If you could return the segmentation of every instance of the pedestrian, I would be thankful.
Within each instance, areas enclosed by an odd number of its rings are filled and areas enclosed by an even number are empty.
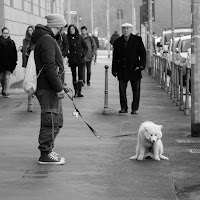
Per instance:
[[[68,61],[67,57],[69,49],[69,46],[67,37],[67,33],[64,31],[67,27],[68,26],[64,27],[64,28],[61,33],[57,35],[56,40],[60,48],[62,53],[64,67],[66,65]]]
[[[94,33],[92,36],[95,42],[96,46],[96,50],[94,56],[94,64],[98,63],[97,62],[97,51],[99,48],[99,42],[98,38]]]
[[[17,52],[15,43],[11,38],[9,34],[9,29],[5,27],[3,28],[2,29],[2,34],[0,37],[0,57],[1,55],[0,64],[0,80],[2,88],[2,96],[6,97],[4,98],[8,98],[10,97],[8,91],[9,91],[10,83],[10,77],[16,67],[17,63]]]
[[[17,50],[22,52],[22,66],[25,70],[27,65],[27,64],[30,53],[34,48],[34,46],[31,42],[31,37],[33,33],[34,29],[34,26],[30,25],[27,29],[25,34],[25,38],[23,40],[23,46],[20,46]],[[29,95],[28,96],[28,101],[27,112],[32,112],[33,110],[33,105],[32,100],[33,96]]]
[[[64,75],[65,75],[61,51],[55,39],[57,35],[61,32],[63,27],[68,23],[65,21],[64,17],[58,14],[51,14],[44,17],[47,19],[47,24],[46,26],[39,24],[35,26],[35,30],[31,38],[32,43],[35,44],[34,55],[36,67],[37,74],[38,76],[37,81],[37,85],[36,96],[40,104],[41,110],[41,116],[40,131],[38,140],[40,153],[39,164],[65,164],[65,158],[60,157],[58,154],[52,151],[54,147],[55,139],[63,125],[63,117],[62,104],[61,99],[63,99],[65,95],[64,88],[65,86],[67,91],[69,89],[64,82]]]
[[[111,37],[110,39],[110,43],[113,47],[114,44],[114,41],[118,38],[120,37],[117,31],[114,31],[114,32]]]
[[[82,92],[81,94],[82,89],[83,79],[83,69],[85,65],[85,56],[88,50],[88,48],[84,38],[80,35],[78,30],[76,26],[74,24],[70,24],[68,28],[68,32],[67,36],[69,44],[69,50],[68,59],[69,67],[71,68],[72,76],[72,80],[75,92],[74,98],[75,97],[83,97]],[[78,80],[77,77],[77,68],[78,70]]]
[[[121,25],[122,29],[122,36],[115,40],[114,45],[114,49],[112,63],[112,74],[115,78],[117,76],[119,83],[119,92],[121,109],[118,113],[127,113],[128,111],[128,107],[126,91],[128,82],[130,81],[132,89],[133,96],[133,100],[131,106],[131,110],[132,108],[131,114],[136,114],[138,109],[139,109],[140,93],[140,89],[141,79],[142,77],[141,70],[145,69],[146,65],[146,51],[141,37],[139,36],[134,35],[131,33],[132,29],[132,24],[128,23],[126,23]]]
[[[92,36],[89,35],[87,31],[87,27],[86,26],[82,26],[81,29],[82,36],[83,36],[85,40],[88,47],[88,49],[87,53],[85,57],[85,61],[86,61],[85,65],[83,69],[83,84],[84,86],[86,82],[85,79],[85,68],[87,71],[87,85],[90,86],[91,74],[91,67],[92,61],[94,57],[96,50],[96,44]]]

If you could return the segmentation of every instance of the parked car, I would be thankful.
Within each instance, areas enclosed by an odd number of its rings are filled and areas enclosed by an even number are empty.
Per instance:
[[[167,74],[170,75],[171,73],[171,64],[173,57],[173,39],[171,39],[169,44],[168,51],[169,52],[165,53],[165,56],[168,61],[168,63]],[[176,37],[175,39],[174,37],[174,47],[175,49],[174,60],[176,63],[176,51],[178,42],[180,37]]]
[[[183,66],[183,82],[185,86],[186,80],[186,61],[188,54],[188,49],[191,48],[191,35],[187,35],[189,36],[184,36],[180,37],[177,45],[176,52],[176,61],[178,64],[182,64]]]
[[[172,38],[172,31],[171,29],[167,29],[163,31],[162,34],[162,42],[163,52],[167,52],[168,51],[168,47],[170,43],[170,41]],[[174,30],[174,37],[178,37],[182,36],[191,35],[192,31],[192,29],[190,28],[177,28],[175,29]]]

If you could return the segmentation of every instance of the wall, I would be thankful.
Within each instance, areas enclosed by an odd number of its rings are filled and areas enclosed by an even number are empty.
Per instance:
[[[58,13],[62,15],[64,14],[63,9],[63,1],[65,0],[4,0],[1,7],[0,8],[0,23],[1,27],[6,26],[9,30],[11,38],[14,40],[17,48],[22,45],[22,42],[25,36],[26,29],[30,25],[42,24],[46,25],[46,20],[44,16],[51,13]],[[23,79],[24,75],[24,70],[22,67],[22,56],[21,52],[18,52],[18,61],[16,69],[13,74],[11,78],[11,84],[15,82],[17,82]]]

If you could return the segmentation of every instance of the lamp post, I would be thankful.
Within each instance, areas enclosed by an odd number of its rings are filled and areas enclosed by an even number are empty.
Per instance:
[[[133,32],[135,35],[136,31],[136,18],[135,9],[135,5],[134,0],[131,0],[132,7],[131,5],[132,9],[132,18]]]
[[[193,30],[191,44],[191,136],[194,137],[200,137],[200,100],[199,102],[200,96],[200,86],[199,88],[200,82],[199,76],[200,72],[200,26],[199,22],[200,14],[200,0],[193,0],[191,1],[192,15],[192,28]]]
[[[68,0],[68,24],[71,24],[71,0]]]
[[[76,21],[77,19],[77,27],[79,30],[80,22],[82,19],[80,15],[78,13],[76,17],[77,17]]]
[[[93,6],[93,0],[91,0],[91,33],[93,33],[94,29],[94,19]]]
[[[110,36],[110,11],[109,4],[109,0],[107,0],[107,37],[109,42]],[[110,59],[110,44],[108,41],[108,56]]]

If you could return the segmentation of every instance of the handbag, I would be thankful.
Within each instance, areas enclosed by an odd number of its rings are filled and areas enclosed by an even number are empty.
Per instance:
[[[26,71],[23,83],[23,88],[26,93],[31,96],[35,94],[37,86],[37,79],[42,71],[43,67],[39,72],[37,76],[36,69],[36,67],[34,57],[34,53],[33,49],[30,53],[27,64],[26,69]]]

